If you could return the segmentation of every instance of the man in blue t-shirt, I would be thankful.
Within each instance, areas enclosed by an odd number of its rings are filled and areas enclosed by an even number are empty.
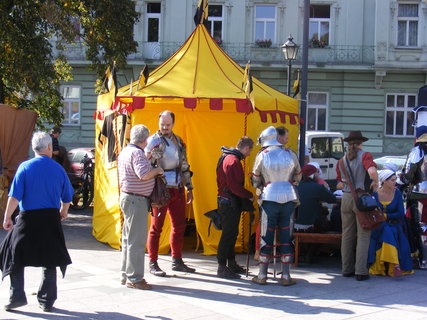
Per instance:
[[[68,177],[63,168],[52,159],[52,140],[48,133],[42,132],[36,132],[32,139],[32,147],[36,157],[22,163],[19,167],[11,185],[3,224],[3,228],[9,232],[0,246],[0,268],[3,272],[3,278],[10,274],[11,283],[9,304],[5,305],[4,309],[8,311],[27,304],[24,288],[24,267],[28,266],[43,267],[43,276],[41,285],[37,295],[40,306],[45,312],[50,312],[57,297],[56,276],[56,267],[60,266],[63,275],[67,265],[71,263],[66,246],[60,221],[68,217],[68,211],[74,192]],[[13,222],[12,215],[19,204],[20,213]]]

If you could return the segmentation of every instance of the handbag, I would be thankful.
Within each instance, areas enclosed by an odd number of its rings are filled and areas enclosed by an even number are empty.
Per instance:
[[[349,178],[348,174],[343,161],[340,159],[338,164],[341,168],[346,178],[348,186],[350,187],[353,198],[356,204],[356,209],[355,211],[357,219],[362,228],[366,230],[372,230],[380,226],[385,220],[384,214],[382,212],[379,208],[377,203],[375,197],[369,194],[364,194],[360,197],[358,197],[354,187],[353,180]],[[371,210],[363,210],[359,209],[358,203],[362,207],[366,208]],[[375,202],[375,206],[372,201],[372,197]],[[374,207],[374,209],[370,208]]]
[[[165,180],[163,176],[158,176],[156,177],[155,178],[155,184],[152,193],[150,197],[151,202],[151,206],[159,208],[163,207],[168,204],[169,200],[170,200],[170,196]]]
[[[356,202],[356,207],[361,211],[371,211],[375,210],[378,206],[377,202],[374,196],[370,194],[363,194],[359,196]]]

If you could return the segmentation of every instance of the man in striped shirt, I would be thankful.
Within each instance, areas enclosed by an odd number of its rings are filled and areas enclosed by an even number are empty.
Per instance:
[[[123,149],[118,158],[119,183],[120,189],[120,207],[124,215],[124,223],[122,231],[122,254],[121,283],[130,288],[145,290],[149,290],[152,288],[144,279],[144,268],[145,248],[147,237],[147,217],[149,209],[149,197],[153,190],[155,176],[163,174],[163,168],[152,168],[151,164],[147,159],[144,152],[149,134],[148,128],[143,125],[136,125],[131,129],[130,136],[131,134],[130,143]]]

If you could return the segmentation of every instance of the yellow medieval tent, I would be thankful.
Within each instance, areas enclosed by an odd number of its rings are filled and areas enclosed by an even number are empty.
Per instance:
[[[208,237],[208,228],[209,220],[202,214],[216,208],[216,195],[217,191],[215,170],[221,146],[235,146],[239,138],[246,135],[256,140],[262,130],[270,125],[284,125],[290,130],[290,146],[296,150],[299,124],[298,101],[289,97],[253,78],[253,90],[250,100],[242,87],[245,71],[224,52],[215,42],[201,23],[178,51],[156,69],[151,72],[146,83],[134,82],[119,89],[115,99],[113,92],[99,96],[96,115],[97,119],[97,136],[100,131],[106,116],[125,114],[130,115],[130,126],[137,124],[145,124],[153,134],[158,128],[158,114],[164,110],[172,110],[176,116],[174,132],[186,142],[189,161],[193,172],[194,200],[192,207],[198,235],[204,250],[204,254],[215,254],[220,234],[213,227]],[[120,248],[121,221],[118,200],[117,170],[113,165],[111,169],[101,161],[101,150],[98,145],[96,157],[97,161],[96,169],[94,213],[93,220],[93,234],[99,241],[104,242],[115,248]],[[245,170],[248,174],[247,187],[250,188],[249,175],[258,146],[255,146],[253,154],[245,162]],[[168,231],[166,225],[161,240],[161,251],[165,254],[168,250]],[[247,228],[242,228],[236,247],[241,249],[247,238]]]

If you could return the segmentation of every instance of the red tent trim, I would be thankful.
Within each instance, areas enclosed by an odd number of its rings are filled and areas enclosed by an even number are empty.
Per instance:
[[[249,99],[227,98],[210,98],[204,97],[192,98],[194,97],[189,98],[172,96],[154,96],[150,97],[136,96],[117,96],[115,100],[112,104],[110,110],[113,110],[123,114],[128,114],[132,112],[137,109],[144,109],[146,104],[147,99],[151,99],[153,101],[157,98],[176,98],[183,99],[184,108],[195,109],[199,99],[205,99],[209,100],[209,106],[211,110],[223,110],[224,104],[224,100],[234,100],[236,108],[236,112],[244,113],[248,114],[253,112],[252,104]],[[123,100],[131,98],[131,102],[123,102]]]
[[[183,98],[184,103],[184,107],[187,108],[191,109],[195,109],[197,105],[197,98]]]
[[[289,119],[289,123],[294,125],[298,123],[298,122],[303,123],[302,119],[300,118],[298,114],[286,112],[278,110],[262,110],[256,109],[259,113],[261,122],[267,122],[268,115],[270,115],[273,123],[277,123],[279,118],[281,123],[287,123],[286,118],[287,116]]]
[[[209,102],[210,104],[210,109],[213,110],[222,110],[223,108],[223,99],[219,98],[211,98]]]

